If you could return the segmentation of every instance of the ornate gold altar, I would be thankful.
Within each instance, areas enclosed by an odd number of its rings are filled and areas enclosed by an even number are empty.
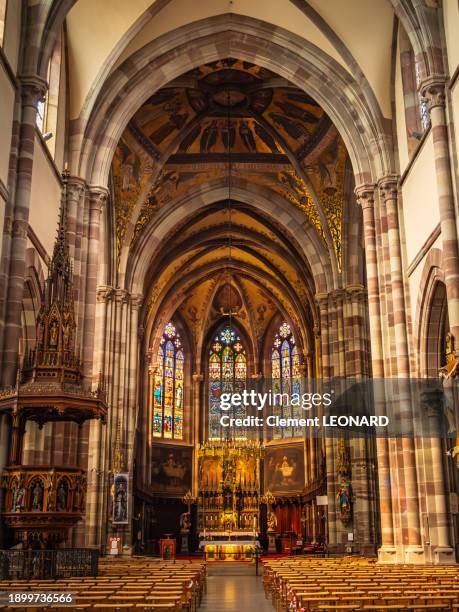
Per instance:
[[[253,532],[258,530],[259,524],[260,482],[260,461],[263,450],[259,444],[252,442],[235,442],[229,441],[210,442],[200,446],[198,451],[199,461],[199,495],[198,502],[199,530],[209,532]]]
[[[222,560],[231,561],[252,558],[260,523],[260,460],[262,456],[262,446],[252,441],[242,442],[230,440],[223,440],[216,442],[209,442],[200,446],[198,450],[199,465],[198,478],[199,487],[198,508],[198,529],[203,540],[202,544],[208,560]]]

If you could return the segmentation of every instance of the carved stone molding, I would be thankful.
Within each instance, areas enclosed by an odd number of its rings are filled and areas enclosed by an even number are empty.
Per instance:
[[[39,101],[43,100],[45,94],[48,88],[48,85],[46,81],[37,75],[22,75],[20,78],[22,102],[24,106],[31,106],[37,109]]]
[[[120,304],[124,304],[128,302],[129,298],[129,294],[127,290],[119,288],[115,290],[115,301]]]
[[[364,184],[356,187],[354,191],[357,199],[358,204],[362,207],[362,209],[370,207],[373,208],[374,206],[374,200],[375,184]]]
[[[328,309],[329,305],[329,294],[316,294],[315,298],[320,310],[322,311],[326,311]]]
[[[427,103],[430,112],[434,107],[440,107],[444,108],[446,105],[446,93],[445,89],[446,85],[446,77],[438,76],[430,77],[421,82],[419,89],[422,96],[427,102]]]
[[[132,308],[134,310],[139,310],[141,307],[143,303],[144,296],[141,294],[132,294],[130,299]]]
[[[98,288],[97,286],[96,298],[98,303],[105,303],[112,299],[114,295],[114,288],[110,286],[99,286]]]
[[[26,221],[18,219],[19,220],[14,220],[12,223],[12,236],[16,238],[27,238],[28,228],[28,224]]]
[[[382,178],[378,181],[378,185],[380,194],[384,201],[391,199],[398,199],[398,195],[399,175],[389,175]]]
[[[79,201],[86,188],[86,182],[81,177],[73,176],[69,175],[66,180],[67,180],[67,199],[75,201]]]
[[[89,186],[90,209],[95,212],[101,212],[106,203],[108,196],[108,192],[107,188],[99,186]]]
[[[348,285],[345,290],[352,300],[362,301],[366,298],[367,294],[367,290],[363,285],[357,284],[355,285]]]

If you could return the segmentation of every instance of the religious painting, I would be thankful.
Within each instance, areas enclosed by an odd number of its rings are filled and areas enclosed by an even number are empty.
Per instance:
[[[218,488],[222,480],[222,465],[221,458],[217,456],[216,457],[210,456],[208,457],[202,457],[200,460],[200,476],[199,480],[203,488],[214,490]]]
[[[264,466],[264,482],[265,492],[269,489],[272,493],[277,494],[296,493],[301,491],[304,487],[305,482],[304,477],[304,448],[303,443],[267,447],[266,452]]]
[[[192,448],[186,447],[181,448],[170,446],[160,446],[154,445],[152,448],[152,488],[154,492],[175,496],[181,496],[191,489],[192,483]]]
[[[113,493],[113,513],[112,524],[128,524],[128,473],[120,473],[114,475],[114,480],[112,489]]]
[[[254,490],[258,485],[258,476],[259,472],[258,467],[258,459],[254,456],[244,456],[236,460],[236,482],[244,490]]]

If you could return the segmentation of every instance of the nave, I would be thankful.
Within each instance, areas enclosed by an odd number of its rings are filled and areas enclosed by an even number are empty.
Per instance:
[[[199,612],[238,612],[242,611],[273,612],[273,606],[265,594],[263,587],[263,580],[261,576],[257,576],[252,566],[217,565],[219,566],[208,566],[206,591],[203,597]]]
[[[374,612],[420,612],[426,610],[433,612],[459,611],[459,568],[455,566],[442,566],[384,565],[362,557],[325,558],[298,556],[268,557],[262,558],[260,572],[256,571],[255,562],[225,563],[205,563],[197,559],[163,561],[156,558],[135,556],[128,559],[103,559],[98,577],[69,578],[56,581],[51,580],[5,581],[1,587],[11,593],[72,593],[74,597],[72,610],[93,610],[171,612],[285,612],[290,611],[305,612],[320,610],[324,612],[370,610]],[[0,606],[6,612],[40,612],[48,608],[40,606],[16,607]]]
[[[109,0],[0,0],[0,590],[46,589],[75,593],[74,609],[226,610],[453,610],[457,600],[459,549],[459,43],[459,2],[450,0]],[[349,415],[370,423],[325,425]],[[254,574],[253,555],[261,556],[264,582]],[[377,416],[392,421],[380,429]]]

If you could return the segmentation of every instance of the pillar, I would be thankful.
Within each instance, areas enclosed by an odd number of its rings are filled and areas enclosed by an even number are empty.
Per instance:
[[[372,357],[371,361],[373,378],[382,380],[384,376],[384,369],[380,299],[374,207],[374,185],[365,184],[357,187],[355,191],[358,202],[362,208],[368,297],[370,338]],[[383,562],[395,562],[396,551],[394,538],[391,475],[388,439],[379,436],[376,440],[378,469],[378,481],[380,505],[381,537],[381,545],[378,551],[378,559]],[[378,408],[378,404],[384,406],[384,396],[375,395],[376,412]],[[376,388],[381,392],[382,388],[379,384]]]
[[[205,419],[204,414],[200,411],[201,402],[202,384],[205,376],[199,372],[195,372],[192,376],[193,384],[192,388],[193,398],[192,397],[193,405],[193,417],[192,421],[193,425],[193,429],[191,433],[191,441],[196,449],[200,441],[201,417],[203,421],[202,426],[203,434],[205,430]],[[198,472],[199,470],[197,452],[194,453],[195,459],[194,472],[193,495],[197,495],[198,491]]]
[[[85,301],[86,305],[85,312],[83,336],[83,369],[85,377],[98,378],[99,370],[94,370],[93,366],[94,358],[95,322],[97,298],[97,284],[98,268],[101,247],[100,242],[100,221],[101,213],[107,199],[108,192],[105,188],[92,186],[89,190],[89,219],[88,248],[86,270],[86,290]]]
[[[440,220],[443,256],[443,266],[448,305],[448,313],[451,332],[456,341],[456,355],[459,355],[459,255],[458,236],[455,212],[454,195],[449,148],[446,111],[446,96],[445,91],[446,81],[445,77],[431,77],[422,82],[420,88],[421,94],[427,101],[430,115],[439,203]]]
[[[405,296],[398,200],[398,177],[394,175],[389,175],[380,179],[378,184],[380,196],[386,206],[389,253],[389,267],[391,276],[393,329],[395,337],[396,367],[396,377],[407,380],[410,374],[410,367],[408,343],[408,334],[406,313],[407,307]],[[424,563],[424,552],[422,544],[417,468],[417,453],[416,442],[412,437],[406,436],[396,441],[398,459],[397,464],[400,479],[403,484],[403,494],[404,500],[399,501],[406,506],[401,513],[402,522],[401,527],[401,545],[403,545],[403,561],[410,563]],[[413,417],[409,385],[402,382],[396,396],[391,392],[393,398],[396,402],[394,407],[402,420],[406,420],[408,427],[411,427]]]
[[[1,371],[1,386],[13,386],[16,378],[19,339],[21,331],[21,317],[25,270],[25,256],[26,252],[33,165],[37,108],[38,102],[43,96],[46,89],[46,84],[40,77],[23,77],[20,82],[21,104],[21,124],[19,130],[19,140],[17,156],[17,165],[14,208],[12,213],[11,240],[9,256],[8,277],[4,310],[4,318],[3,359]]]
[[[383,359],[382,334],[380,303],[380,292],[378,274],[374,209],[374,185],[365,184],[356,187],[355,191],[358,202],[362,209],[366,268],[368,296],[369,320],[372,357],[372,372],[374,378],[383,378],[384,374]]]
[[[444,414],[443,407],[443,392],[437,389],[423,391],[421,398],[424,404],[423,408],[427,410],[429,438],[423,440],[428,449],[424,459],[426,463],[426,481],[427,513],[429,529],[429,541],[431,549],[430,561],[436,564],[455,564],[455,554],[450,539],[450,529],[445,478],[444,454],[440,423]]]

